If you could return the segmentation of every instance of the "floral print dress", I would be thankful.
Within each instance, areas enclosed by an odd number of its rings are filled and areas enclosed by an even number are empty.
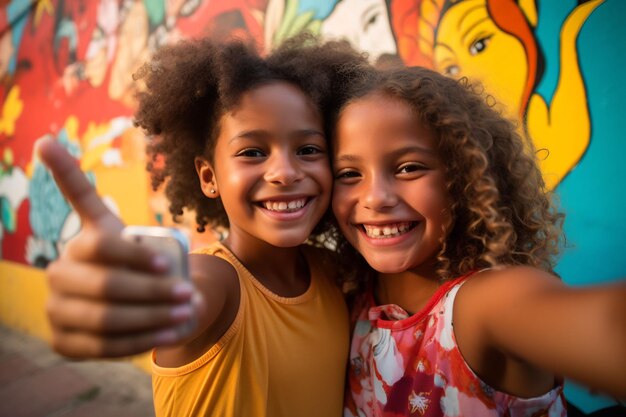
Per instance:
[[[566,409],[562,383],[544,395],[532,398],[520,398],[496,390],[481,381],[464,360],[457,346],[453,331],[452,316],[453,303],[457,292],[468,275],[443,284],[420,312],[411,316],[397,305],[376,305],[371,290],[356,302],[353,311],[355,320],[350,355],[348,386],[344,416],[404,416],[489,417],[493,416],[522,417],[566,417]]]

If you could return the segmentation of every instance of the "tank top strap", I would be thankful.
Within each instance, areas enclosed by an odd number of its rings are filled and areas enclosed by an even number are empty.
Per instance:
[[[456,279],[453,285],[451,286],[443,297],[442,304],[442,311],[444,312],[444,316],[445,326],[451,328],[453,324],[452,319],[453,315],[452,313],[455,299],[459,290],[466,281],[471,277],[481,273],[489,270],[493,268],[485,268],[480,270],[471,272],[461,277]]]
[[[234,256],[224,247],[222,243],[218,242],[214,242],[206,246],[196,249],[191,252],[193,254],[199,254],[219,256],[221,258],[228,260],[230,264],[231,259],[230,258]]]
[[[231,251],[220,242],[215,242],[208,246],[193,251],[194,254],[205,254],[219,257],[225,260],[233,266],[237,272],[242,290],[243,291],[258,291],[268,298],[283,304],[299,304],[307,301],[314,297],[317,291],[317,287],[321,272],[318,264],[319,254],[312,248],[302,245],[303,248],[302,253],[308,265],[310,273],[310,283],[307,289],[303,294],[293,297],[286,297],[278,295],[263,285]]]

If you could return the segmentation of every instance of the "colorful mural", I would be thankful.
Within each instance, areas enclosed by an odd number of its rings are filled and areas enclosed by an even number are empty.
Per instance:
[[[310,31],[328,38],[343,38],[367,53],[372,62],[397,61],[434,68],[453,78],[465,77],[481,81],[502,112],[517,121],[520,131],[527,133],[538,150],[547,185],[555,190],[567,215],[565,227],[569,242],[557,271],[572,285],[615,280],[626,276],[626,224],[621,217],[626,208],[626,195],[619,184],[626,178],[626,143],[621,136],[621,118],[626,112],[626,91],[619,71],[626,66],[626,57],[621,50],[626,41],[626,2],[618,0],[561,1],[509,0],[244,0],[222,1],[196,0],[151,1],[147,0],[14,0],[1,2],[0,18],[0,260],[41,268],[57,257],[64,243],[80,229],[80,222],[32,151],[37,139],[52,135],[71,151],[105,200],[127,223],[172,225],[163,195],[150,189],[144,158],[145,137],[132,124],[136,88],[131,75],[158,47],[181,39],[208,35],[217,38],[236,36],[252,39],[265,51],[299,31]],[[568,398],[585,413],[613,406],[613,399],[590,395],[585,388],[568,383]],[[183,216],[183,226],[197,247],[215,236],[195,233],[192,217]]]

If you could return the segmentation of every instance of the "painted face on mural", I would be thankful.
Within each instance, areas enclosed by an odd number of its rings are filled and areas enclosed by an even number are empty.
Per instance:
[[[505,111],[512,116],[517,116],[520,110],[521,102],[528,70],[528,65],[523,45],[517,38],[503,31],[494,23],[487,10],[486,0],[465,0],[458,3],[448,9],[439,23],[434,48],[434,58],[435,68],[446,75],[456,78],[466,77],[481,81],[490,93],[506,106]]]
[[[387,8],[383,0],[343,0],[338,3],[332,13],[322,22],[321,33],[324,37],[346,39],[357,48],[368,52],[370,58],[374,63],[381,55],[388,54],[396,55],[397,51],[395,40],[390,26]]]

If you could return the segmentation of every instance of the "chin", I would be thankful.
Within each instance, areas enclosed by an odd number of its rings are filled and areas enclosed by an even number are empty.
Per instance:
[[[377,272],[381,274],[396,274],[405,271],[405,269],[403,268],[395,268],[390,266],[384,265],[386,266],[377,266],[373,265],[369,265]]]
[[[301,245],[305,242],[308,237],[308,235],[304,236],[287,236],[276,239],[276,238],[265,240],[273,246],[281,248],[289,248],[296,247]]]
[[[375,270],[380,273],[389,274],[396,273],[400,273],[405,271],[410,268],[406,263],[406,259],[397,259],[395,260],[391,257],[386,257],[382,256],[384,257],[365,258],[368,264]]]

